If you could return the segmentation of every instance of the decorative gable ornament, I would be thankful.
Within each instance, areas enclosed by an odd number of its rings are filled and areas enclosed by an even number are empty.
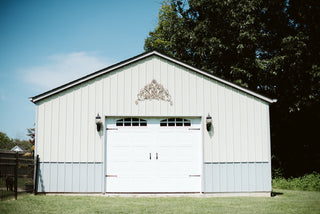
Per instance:
[[[168,91],[168,90],[164,88],[162,84],[158,83],[157,81],[153,79],[151,83],[147,85],[143,88],[140,91],[137,95],[137,99],[135,102],[136,106],[137,105],[139,101],[152,100],[160,100],[165,101],[170,103],[170,105],[173,105],[172,98],[171,100],[171,96]]]

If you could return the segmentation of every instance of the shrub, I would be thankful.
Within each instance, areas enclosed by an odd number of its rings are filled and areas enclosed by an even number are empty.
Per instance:
[[[290,178],[286,179],[281,177],[277,177],[273,179],[272,184],[273,188],[284,189],[299,190],[316,191],[320,191],[320,174],[316,172],[311,173],[313,174],[308,174],[301,177],[295,178]]]

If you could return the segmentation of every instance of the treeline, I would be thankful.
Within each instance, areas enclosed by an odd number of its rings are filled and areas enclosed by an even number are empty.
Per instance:
[[[0,131],[0,150],[10,151],[13,147],[17,145],[18,146],[22,149],[23,149],[30,152],[32,151],[32,146],[34,145],[27,140],[13,139],[12,139],[7,136],[8,135]]]
[[[145,41],[144,49],[148,51],[157,50],[217,76],[272,98],[277,98],[278,102],[270,106],[271,117],[272,151],[272,168],[286,176],[299,176],[316,171],[320,172],[320,31],[320,1],[314,0],[280,0],[276,1],[260,0],[168,0],[163,2],[159,12],[158,25],[149,34]]]

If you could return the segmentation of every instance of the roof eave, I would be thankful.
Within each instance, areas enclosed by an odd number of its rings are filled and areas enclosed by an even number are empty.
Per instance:
[[[225,80],[203,71],[192,66],[177,60],[171,57],[169,57],[156,51],[152,51],[150,52],[144,53],[128,59],[115,64],[103,69],[97,71],[93,73],[75,80],[53,89],[38,95],[29,98],[30,102],[36,103],[45,98],[53,95],[61,91],[65,90],[99,76],[110,72],[114,70],[135,62],[153,55],[155,55],[163,58],[187,68],[217,81],[225,84],[258,98],[265,101],[269,103],[273,103],[277,102],[277,99],[273,99],[269,98],[247,89]]]
[[[151,55],[153,55],[157,53],[156,51],[150,51],[152,52],[147,52],[128,59],[115,64],[103,69],[99,70],[95,72],[80,78],[65,84],[50,90],[30,98],[29,99],[31,102],[36,103],[39,101],[59,92],[65,90],[74,86],[82,83],[99,76],[112,71],[119,68],[145,58]]]
[[[175,59],[162,54],[157,52],[155,52],[157,55],[162,57],[170,61],[175,62],[175,63],[192,70],[194,71],[217,81],[225,84],[244,92],[258,98],[263,100],[269,103],[273,103],[277,102],[277,99],[273,99],[269,98],[257,93],[230,82],[221,78],[215,76],[206,72],[196,68],[192,66],[185,63],[179,61]]]

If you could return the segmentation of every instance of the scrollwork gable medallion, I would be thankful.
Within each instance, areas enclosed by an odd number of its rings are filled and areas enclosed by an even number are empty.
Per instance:
[[[168,91],[168,90],[164,88],[162,84],[158,83],[157,81],[153,79],[151,83],[145,86],[144,88],[140,89],[140,91],[137,95],[137,99],[134,104],[138,104],[139,101],[152,100],[160,100],[165,101],[170,103],[170,105],[173,105],[172,98],[171,100],[171,96]]]

